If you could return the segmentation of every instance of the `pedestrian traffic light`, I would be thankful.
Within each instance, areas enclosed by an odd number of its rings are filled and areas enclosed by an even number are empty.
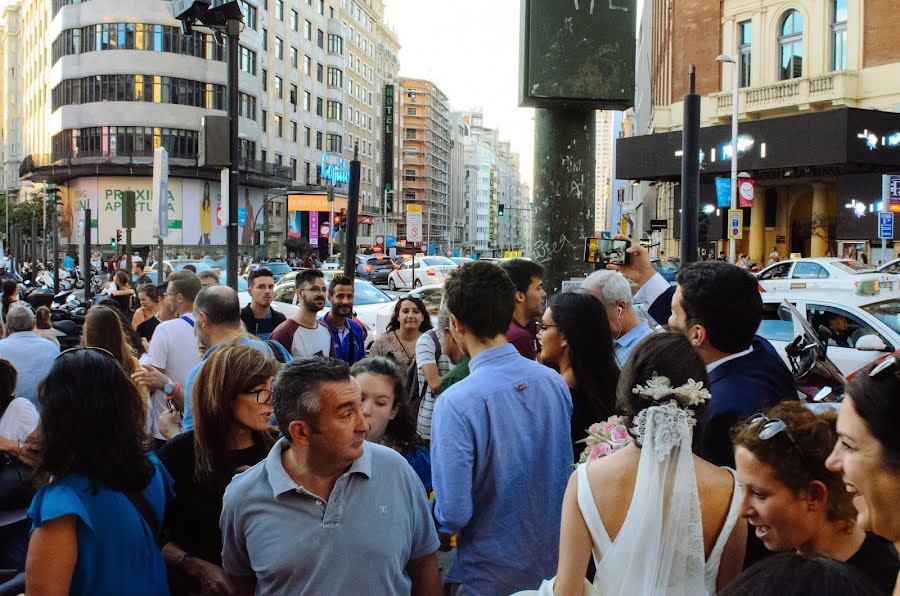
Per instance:
[[[117,241],[116,237],[112,237],[111,240],[111,245],[112,247],[116,247],[117,245]]]
[[[499,217],[505,216],[504,215],[505,209],[505,205],[503,204],[498,204],[498,210],[497,212]]]
[[[117,230],[116,243],[120,245],[123,241],[123,231],[120,229]]]
[[[342,219],[342,230],[346,230],[349,222],[348,221],[348,213],[346,208],[341,208],[340,214]]]

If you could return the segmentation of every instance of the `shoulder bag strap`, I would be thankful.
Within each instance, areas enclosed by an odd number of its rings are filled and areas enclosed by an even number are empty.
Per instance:
[[[149,504],[144,496],[142,491],[129,491],[124,493],[129,500],[147,524],[153,533],[155,542],[160,549],[166,544],[167,540],[164,538],[159,521]]]

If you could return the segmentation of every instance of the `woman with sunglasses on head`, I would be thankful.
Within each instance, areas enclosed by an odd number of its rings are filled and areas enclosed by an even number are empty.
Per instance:
[[[360,385],[362,396],[362,411],[370,426],[365,438],[368,441],[389,446],[404,456],[419,476],[427,492],[432,491],[430,455],[427,446],[417,435],[415,422],[409,408],[401,369],[392,361],[383,357],[369,357],[354,364],[350,373]]]
[[[795,550],[805,554],[819,553],[857,568],[884,592],[890,592],[900,564],[890,544],[865,530],[856,520],[857,512],[839,474],[826,470],[825,462],[837,439],[835,414],[831,412],[817,415],[797,401],[785,401],[763,414],[758,414],[736,428],[734,435],[735,457],[738,477],[745,490],[740,512],[749,522],[756,535],[769,551]]]
[[[370,355],[387,357],[395,361],[403,372],[416,357],[416,345],[421,335],[432,329],[432,323],[426,306],[418,293],[403,294],[396,304],[390,321],[387,326],[386,331],[375,340],[369,353]]]
[[[578,442],[585,438],[591,425],[606,420],[614,414],[619,369],[614,358],[614,349],[608,320],[601,302],[592,295],[584,292],[564,292],[553,297],[538,326],[541,349],[539,356],[541,362],[556,366],[570,390],[573,404],[571,424],[574,457],[577,462],[585,444]]]
[[[194,429],[176,436],[160,449],[159,456],[173,477],[176,497],[169,509],[166,521],[169,542],[162,551],[170,570],[173,594],[230,594],[232,588],[221,566],[222,539],[219,525],[224,491],[234,475],[264,460],[278,433],[270,425],[272,379],[278,369],[277,361],[253,347],[236,343],[220,344],[200,368],[193,385],[191,406],[194,414]]]
[[[157,458],[148,452],[144,430],[146,414],[134,385],[110,353],[98,348],[75,348],[61,353],[38,390],[37,405],[40,416],[40,462],[36,476],[45,482],[33,499],[29,512],[33,525],[26,565],[26,594],[168,594],[165,565],[154,537],[159,536],[167,501],[173,497],[170,477]]]
[[[863,528],[892,542],[900,550],[900,364],[895,356],[890,356],[882,362],[858,374],[847,384],[837,423],[837,441],[826,463],[829,470],[840,474],[858,512],[857,523]],[[900,595],[900,577],[896,578],[894,595]]]

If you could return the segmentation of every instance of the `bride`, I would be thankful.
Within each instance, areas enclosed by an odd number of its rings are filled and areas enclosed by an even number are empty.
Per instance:
[[[541,593],[553,592],[556,596],[581,594],[694,596],[715,593],[741,572],[747,529],[738,514],[742,492],[732,469],[716,467],[692,454],[693,427],[710,397],[705,366],[688,341],[679,333],[662,333],[649,336],[633,351],[621,375],[617,391],[617,408],[629,421],[636,442],[590,464],[581,464],[571,477],[564,498],[561,528],[560,556],[557,577],[541,586]],[[591,587],[584,578],[592,552],[596,566],[595,582]]]

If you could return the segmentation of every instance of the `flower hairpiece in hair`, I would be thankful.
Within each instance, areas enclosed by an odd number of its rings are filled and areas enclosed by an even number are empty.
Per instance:
[[[703,383],[689,378],[685,384],[672,388],[670,379],[664,376],[660,376],[654,373],[653,377],[644,385],[638,385],[632,389],[633,393],[659,401],[672,397],[680,397],[685,399],[687,406],[699,405],[712,398],[709,390],[703,388]]]

